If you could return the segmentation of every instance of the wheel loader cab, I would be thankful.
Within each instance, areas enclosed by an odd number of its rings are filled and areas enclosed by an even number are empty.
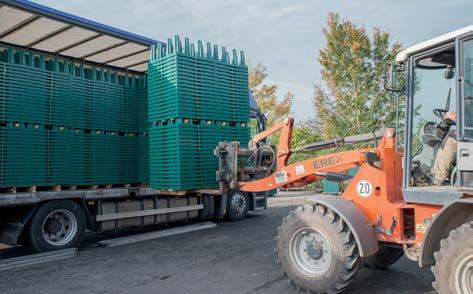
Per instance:
[[[405,200],[414,202],[445,204],[460,197],[459,189],[473,189],[473,118],[473,107],[470,107],[470,102],[473,98],[473,86],[471,82],[473,78],[473,37],[470,32],[470,36],[460,36],[453,40],[435,45],[406,56],[401,63],[405,69],[405,105],[398,108],[398,117],[404,118],[404,123],[398,123],[398,133],[406,134],[398,142],[403,148],[398,150],[404,150],[404,167],[403,192]],[[452,114],[456,114],[455,121],[445,118]],[[401,126],[406,128],[401,131]]]
[[[418,187],[429,186],[436,180],[435,172],[439,165],[436,161],[441,161],[443,165],[448,165],[446,176],[440,180],[447,180],[439,185],[449,185],[454,184],[455,176],[455,162],[442,158],[445,152],[439,154],[439,149],[447,149],[444,142],[449,137],[455,137],[455,122],[444,119],[444,115],[451,110],[456,111],[456,99],[451,99],[455,86],[454,82],[455,68],[455,56],[454,47],[449,47],[444,50],[421,56],[414,60],[413,67],[412,97],[410,103],[411,121],[410,136],[411,134],[410,151],[411,177],[409,181],[410,186]]]
[[[340,197],[315,196],[306,198],[306,203],[289,213],[278,229],[276,244],[278,259],[288,280],[301,290],[318,293],[340,293],[352,282],[362,264],[372,267],[386,267],[396,262],[404,254],[410,259],[418,262],[421,267],[431,266],[435,277],[434,288],[440,293],[473,293],[473,248],[467,245],[473,243],[473,157],[473,117],[473,82],[473,26],[469,26],[412,46],[399,53],[396,57],[397,64],[392,69],[391,82],[385,85],[386,90],[405,93],[398,96],[398,119],[396,133],[391,129],[386,131],[376,150],[362,149],[333,153],[286,165],[284,161],[278,165],[278,171],[263,184],[292,184],[302,180],[296,176],[302,173],[304,184],[318,180],[312,175],[328,178],[329,172],[336,172],[350,168],[350,163],[361,166]],[[303,150],[313,150],[328,146],[338,146],[338,140],[308,144]],[[319,163],[333,157],[332,164],[324,167]],[[396,87],[396,81],[405,80],[405,87]],[[446,181],[436,182],[432,181],[432,176],[441,177]],[[278,160],[285,159],[288,152],[280,152]],[[399,71],[406,72],[404,78],[395,78]],[[243,187],[249,190],[256,180]],[[357,141],[344,137],[343,142]]]

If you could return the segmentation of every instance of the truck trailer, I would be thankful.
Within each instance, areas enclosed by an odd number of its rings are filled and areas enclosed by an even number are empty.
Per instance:
[[[247,212],[266,208],[266,192],[250,193],[233,190],[227,182],[215,180],[215,184],[207,189],[172,190],[149,186],[149,150],[147,105],[140,104],[147,98],[147,71],[152,48],[165,48],[167,44],[76,16],[25,0],[0,0],[0,106],[2,113],[0,120],[1,143],[0,198],[0,243],[22,245],[38,252],[78,246],[87,230],[102,232],[202,218],[216,217],[237,220],[245,217]],[[265,118],[259,109],[253,96],[248,93],[249,107],[248,120],[257,133],[265,129]],[[94,95],[109,97],[121,96],[121,106],[109,99],[101,104],[95,103],[81,104],[82,100],[73,98],[78,93],[89,99]],[[254,178],[260,170],[246,169],[240,173],[246,179]],[[42,95],[50,99],[44,104],[32,98]],[[85,108],[96,115],[85,117],[80,109]],[[108,142],[121,142],[123,149],[117,149]],[[112,109],[123,119],[114,121]],[[46,171],[35,168],[52,165]],[[58,88],[54,95],[48,87]],[[82,93],[81,84],[88,86]],[[79,145],[88,140],[88,145]]]

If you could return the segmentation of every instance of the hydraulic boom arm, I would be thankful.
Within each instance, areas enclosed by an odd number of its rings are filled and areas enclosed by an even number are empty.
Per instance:
[[[350,144],[378,139],[383,137],[383,132],[370,133],[309,144],[296,149],[291,149],[291,141],[294,122],[292,118],[286,119],[252,138],[249,144],[249,149],[240,148],[239,142],[222,143],[217,147],[216,152],[220,159],[219,181],[226,180],[230,183],[231,188],[249,192],[262,192],[282,187],[287,188],[299,187],[307,185],[323,178],[338,181],[349,180],[349,176],[341,173],[354,167],[359,166],[364,162],[374,162],[379,154],[379,148],[384,145],[383,141],[379,144],[378,148],[370,148],[339,152],[315,157],[295,163],[287,164],[291,154],[297,152],[319,150],[341,146],[345,144]],[[258,166],[239,168],[238,163],[238,156],[244,155],[257,158],[260,151],[272,150],[269,146],[265,146],[262,140],[279,131],[280,134],[276,157],[277,166],[274,170],[274,157],[270,167]],[[250,170],[263,176],[249,177],[243,173]],[[392,130],[387,130],[383,139],[392,138]]]

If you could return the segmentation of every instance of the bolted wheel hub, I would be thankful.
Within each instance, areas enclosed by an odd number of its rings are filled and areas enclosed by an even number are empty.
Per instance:
[[[304,228],[295,232],[290,241],[290,258],[300,272],[306,276],[313,278],[321,277],[329,270],[332,264],[333,254],[332,246],[329,241],[322,232],[319,231],[312,228]]]
[[[48,218],[45,224],[45,232],[49,234],[56,234],[62,230],[60,229],[64,226],[63,225],[58,219],[54,218]]]
[[[236,192],[232,195],[231,204],[231,208],[234,212],[234,213],[238,215],[243,213],[245,210],[247,205],[246,197],[240,192]]]
[[[311,259],[320,259],[323,255],[324,251],[322,246],[319,242],[315,241],[310,241],[312,242],[308,242],[306,247],[307,253]]]
[[[70,211],[66,209],[59,209],[49,213],[47,217],[44,220],[42,227],[42,234],[45,241],[54,246],[61,246],[66,244],[70,242],[75,236],[77,232],[78,228],[78,224],[76,216]]]

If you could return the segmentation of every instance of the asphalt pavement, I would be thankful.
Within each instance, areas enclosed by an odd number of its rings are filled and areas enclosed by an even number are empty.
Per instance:
[[[207,230],[194,232],[110,248],[100,248],[95,246],[96,241],[105,237],[101,235],[91,235],[76,257],[23,268],[0,272],[0,293],[49,293],[183,293],[299,293],[286,281],[279,268],[273,248],[276,229],[282,218],[303,201],[304,193],[284,193],[270,199],[268,210],[252,214],[244,220],[237,222],[217,222],[218,226]],[[431,285],[433,277],[429,269],[419,269],[416,263],[403,258],[387,270],[371,270],[363,267],[355,281],[349,289],[347,293],[434,293]],[[16,255],[22,249],[14,249]],[[0,256],[6,256],[5,252],[0,252]]]

